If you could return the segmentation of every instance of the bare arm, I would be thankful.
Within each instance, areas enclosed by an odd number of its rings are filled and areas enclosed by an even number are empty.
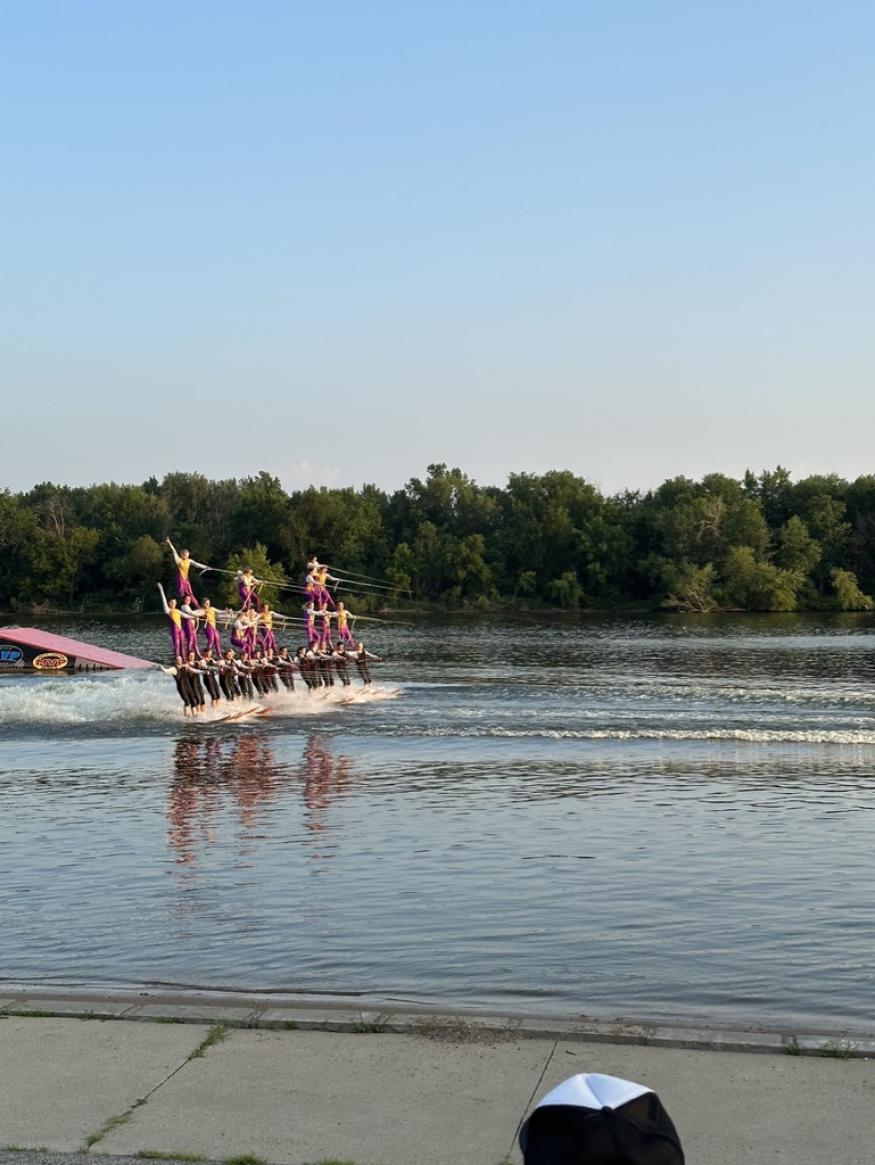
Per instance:
[[[169,609],[164,590],[162,584],[158,582],[157,587],[160,594],[161,599],[163,608],[165,614],[169,614]]]

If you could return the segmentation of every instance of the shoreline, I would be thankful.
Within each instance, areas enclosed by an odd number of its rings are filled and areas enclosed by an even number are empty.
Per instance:
[[[858,1164],[871,1158],[873,1127],[870,1099],[875,1082],[875,1049],[835,1042],[828,1047],[769,1046],[749,1039],[742,1048],[707,1031],[708,1042],[644,1043],[592,1030],[539,1034],[516,1023],[422,1017],[412,1030],[399,1030],[380,1013],[359,1012],[352,1026],[339,1027],[336,1011],[310,1010],[308,1031],[294,1019],[254,1026],[242,1016],[203,1015],[203,1006],[176,1015],[166,1007],[149,1016],[48,1015],[35,1009],[0,1022],[8,1071],[0,1114],[0,1165],[142,1165],[147,1162],[253,1165],[523,1165],[518,1133],[536,1101],[575,1073],[596,1071],[639,1082],[659,1095],[678,1131],[688,1161],[719,1165],[767,1161],[780,1165],[821,1165],[825,1159]]]
[[[730,616],[755,618],[809,616],[868,616],[875,619],[875,612],[861,609],[845,610],[827,607],[798,607],[791,611],[746,609],[726,607],[707,612],[689,612],[648,606],[568,607],[527,607],[500,604],[459,606],[451,607],[436,604],[432,606],[363,608],[360,614],[400,617],[431,617],[476,616],[484,618],[577,619],[614,616],[619,618],[646,617],[704,620]],[[136,610],[111,608],[37,609],[20,608],[14,611],[0,611],[0,626],[20,626],[20,619],[52,620],[57,619],[132,619],[164,617],[160,609]]]
[[[813,1025],[725,1024],[717,1022],[566,1016],[545,1017],[523,1012],[498,1012],[409,1005],[394,1009],[390,1002],[313,994],[132,988],[113,990],[16,986],[0,987],[0,1016],[219,1025],[230,1028],[423,1035],[454,1042],[499,1043],[511,1039],[544,1039],[696,1050],[798,1055],[842,1059],[875,1057],[875,1029],[868,1033]]]

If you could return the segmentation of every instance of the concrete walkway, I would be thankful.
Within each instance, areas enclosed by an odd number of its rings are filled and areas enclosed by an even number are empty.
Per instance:
[[[33,1151],[107,1155],[199,1155],[218,1162],[245,1155],[287,1165],[332,1161],[365,1165],[498,1165],[521,1160],[515,1142],[519,1125],[537,1097],[575,1071],[600,1071],[642,1081],[659,1093],[679,1129],[689,1165],[824,1165],[869,1165],[875,1142],[875,1057],[875,1045],[811,1036],[828,1055],[792,1055],[800,1046],[783,1034],[676,1029],[673,1040],[643,1026],[560,1024],[554,1030],[501,1019],[378,1016],[326,1008],[266,1007],[227,1000],[158,1002],[116,996],[109,998],[0,1001],[0,1159],[27,1165]]]

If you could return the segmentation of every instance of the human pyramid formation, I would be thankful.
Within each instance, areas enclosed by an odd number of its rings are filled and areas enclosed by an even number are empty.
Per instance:
[[[336,679],[344,688],[351,685],[349,666],[354,663],[363,685],[373,683],[368,664],[383,661],[354,639],[349,623],[357,618],[340,602],[335,602],[327,583],[337,581],[313,555],[308,562],[304,591],[306,597],[303,620],[306,643],[291,654],[289,647],[277,645],[274,626],[289,627],[289,617],[272,611],[268,603],[258,599],[258,588],[262,583],[248,566],[235,574],[241,608],[216,610],[208,597],[197,601],[189,578],[191,566],[204,571],[216,569],[192,559],[188,550],[178,553],[168,537],[165,541],[174,556],[178,597],[168,599],[161,583],[156,584],[168,622],[173,658],[173,666],[163,669],[174,677],[185,715],[197,715],[205,711],[208,697],[212,708],[224,701],[252,701],[280,691],[280,686],[293,693],[297,673],[309,693],[334,687]],[[223,649],[219,631],[219,619],[230,632],[231,646]],[[337,637],[333,642],[331,620],[336,621]],[[201,650],[198,633],[203,630],[205,645]]]

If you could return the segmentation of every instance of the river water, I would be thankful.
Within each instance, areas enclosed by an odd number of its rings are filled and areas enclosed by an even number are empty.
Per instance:
[[[158,672],[0,679],[1,980],[50,985],[175,985],[353,994],[397,1008],[410,1003],[548,1014],[807,1024],[852,1031],[875,1030],[875,705],[873,620],[868,617],[417,618],[414,626],[375,626],[368,646],[385,656],[373,688],[346,704],[299,695],[272,699],[273,714],[236,723],[184,723],[172,680]],[[145,619],[52,621],[52,630],[157,660],[166,652],[163,627]]]

